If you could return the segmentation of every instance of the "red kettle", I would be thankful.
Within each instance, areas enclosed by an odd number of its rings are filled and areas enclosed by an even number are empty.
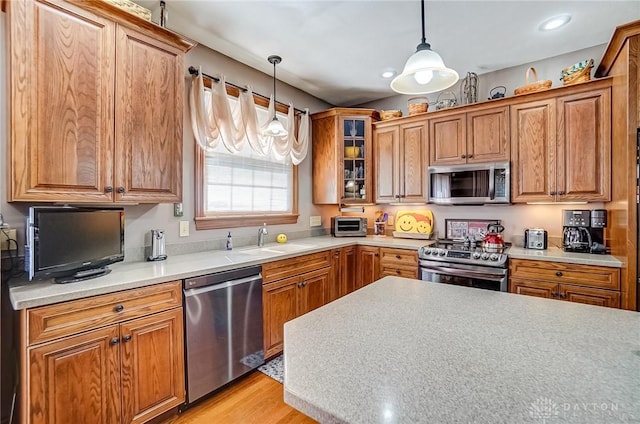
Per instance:
[[[487,227],[487,233],[484,238],[483,248],[485,252],[494,253],[501,253],[504,248],[504,241],[502,236],[500,233],[504,231],[504,227],[499,224],[489,224]]]

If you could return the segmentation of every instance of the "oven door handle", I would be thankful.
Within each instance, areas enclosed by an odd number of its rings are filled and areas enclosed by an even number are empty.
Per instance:
[[[491,165],[489,173],[489,185],[488,189],[489,193],[488,192],[490,201],[495,199],[495,169],[494,165]]]
[[[421,269],[426,271],[441,274],[471,278],[475,278],[493,281],[501,282],[505,277],[504,275],[499,275],[482,273],[464,270],[457,268],[439,267],[431,266],[427,268],[423,266]]]

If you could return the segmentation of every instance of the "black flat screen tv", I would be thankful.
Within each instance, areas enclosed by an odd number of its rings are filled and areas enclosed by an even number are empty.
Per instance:
[[[123,208],[59,207],[50,206],[35,206],[29,208],[29,213],[26,219],[25,271],[27,272],[29,280],[53,278],[59,283],[75,282],[101,276],[111,272],[107,265],[124,260],[124,230],[125,224]]]

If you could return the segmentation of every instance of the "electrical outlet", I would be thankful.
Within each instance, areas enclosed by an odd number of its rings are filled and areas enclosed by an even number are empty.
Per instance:
[[[16,244],[17,243],[16,234],[16,229],[15,229],[4,228],[0,230],[0,250],[9,250],[9,243],[7,239],[7,234],[10,239],[16,240]],[[17,248],[15,244],[11,243],[11,249]]]
[[[180,221],[180,225],[179,236],[182,237],[188,237],[189,235],[189,221]]]
[[[310,227],[318,227],[322,225],[321,220],[321,216],[310,216]]]
[[[391,214],[389,214],[388,217],[387,222],[389,226],[394,226],[394,222],[395,220],[394,216]]]

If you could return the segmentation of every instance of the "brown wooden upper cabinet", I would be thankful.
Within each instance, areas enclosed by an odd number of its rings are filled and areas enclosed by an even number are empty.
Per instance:
[[[447,114],[429,119],[429,131],[430,165],[447,165],[499,161],[509,160],[509,113],[507,105],[502,107],[486,108],[465,112]]]
[[[380,122],[375,125],[374,138],[375,184],[376,188],[375,195],[376,203],[413,202],[426,202],[427,198],[426,178],[427,162],[427,122],[425,118],[411,123],[390,123]]]
[[[595,201],[610,201],[611,147],[611,120],[610,79],[577,86],[556,97],[518,103],[511,106],[512,202]]]
[[[372,109],[358,109],[335,108],[310,115],[312,119],[313,201],[316,204],[357,204],[372,203],[373,199],[372,144],[372,122],[378,120],[378,112]]]
[[[7,3],[9,36],[10,98],[10,186],[7,194],[10,201],[102,202],[154,203],[180,201],[182,193],[182,131],[184,80],[183,54],[195,44],[190,41],[107,2],[16,0]]]

